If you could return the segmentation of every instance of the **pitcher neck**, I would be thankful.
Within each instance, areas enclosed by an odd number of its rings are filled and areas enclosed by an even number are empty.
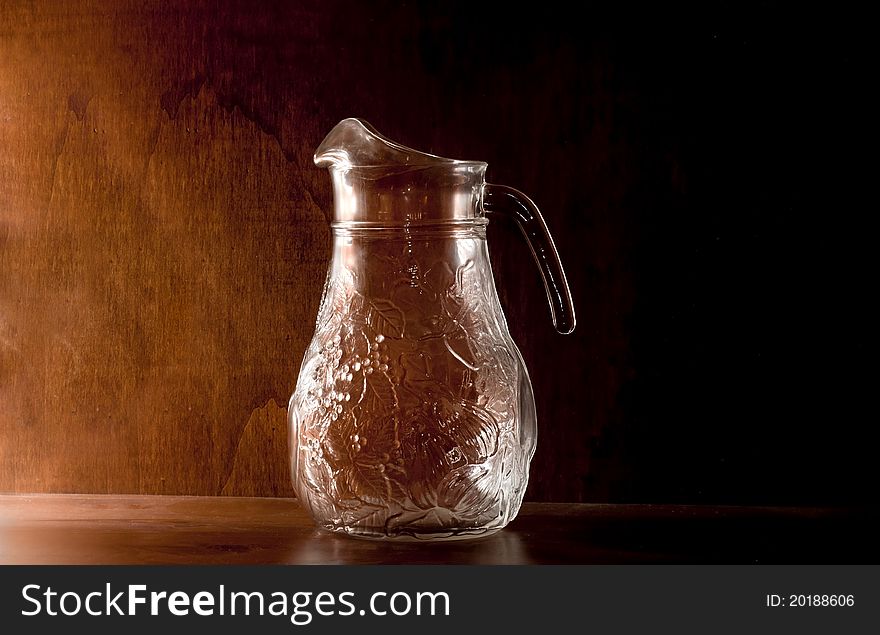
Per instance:
[[[485,166],[480,164],[464,163],[436,166],[415,166],[393,170],[387,169],[331,169],[334,198],[333,222],[373,223],[399,226],[409,224],[469,220],[483,217],[482,200],[483,195]]]
[[[383,298],[395,303],[400,297],[419,296],[421,302],[439,302],[445,292],[454,287],[463,292],[467,280],[474,284],[492,285],[491,272],[486,237],[486,219],[476,219],[471,221],[449,222],[405,228],[369,227],[347,223],[334,223],[331,278],[356,290],[366,297]]]
[[[401,242],[408,243],[411,249],[422,250],[430,243],[447,240],[451,241],[463,239],[481,240],[485,242],[488,219],[481,217],[477,218],[434,221],[424,219],[402,223],[394,221],[387,222],[369,221],[335,221],[330,224],[334,240],[344,240],[362,242]]]

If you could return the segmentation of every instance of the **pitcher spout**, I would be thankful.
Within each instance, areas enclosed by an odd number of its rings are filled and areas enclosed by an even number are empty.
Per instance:
[[[393,141],[382,135],[362,119],[348,118],[336,125],[321,143],[314,155],[315,165],[329,169],[334,189],[334,222],[372,223],[391,225],[482,218],[481,200],[487,163],[449,159],[418,151]]]
[[[356,118],[347,118],[338,123],[325,138],[314,154],[314,161],[317,166],[337,170],[384,168],[396,171],[402,168],[441,166],[472,165],[485,167],[486,163],[449,159],[418,151],[391,140],[384,136],[366,121]]]

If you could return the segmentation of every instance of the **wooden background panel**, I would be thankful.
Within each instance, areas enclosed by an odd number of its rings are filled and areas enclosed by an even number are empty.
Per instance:
[[[824,503],[860,498],[867,490],[864,430],[834,395],[850,365],[814,334],[829,331],[844,294],[806,246],[829,240],[827,231],[806,221],[816,182],[840,182],[853,162],[844,95],[853,82],[848,42],[825,52],[780,9],[653,10],[596,3],[575,20],[549,5],[500,11],[483,3],[217,2],[12,2],[0,4],[0,491],[41,492],[288,495],[285,409],[316,314],[329,254],[330,178],[312,165],[312,151],[340,118],[359,115],[404,144],[443,155],[489,162],[488,179],[527,191],[542,207],[567,269],[579,314],[577,333],[563,338],[552,331],[539,277],[515,228],[491,224],[490,249],[503,306],[534,381],[539,419],[539,443],[527,496],[531,500]],[[839,136],[803,133],[829,118],[842,127]],[[815,153],[837,157],[819,178],[810,178]],[[815,421],[835,421],[833,436]]]
[[[218,103],[217,90],[192,76],[205,75],[205,59],[193,54],[206,16],[185,11],[77,3],[6,9],[3,24],[14,27],[3,39],[4,149],[3,350],[3,489],[17,491],[131,492],[213,494],[228,489],[239,451],[250,452],[255,478],[235,479],[266,494],[291,492],[284,468],[284,416],[276,404],[284,404],[296,378],[296,362],[308,341],[326,269],[328,230],[321,210],[312,202],[280,144],[237,107]],[[274,466],[269,478],[259,478],[265,462]]]

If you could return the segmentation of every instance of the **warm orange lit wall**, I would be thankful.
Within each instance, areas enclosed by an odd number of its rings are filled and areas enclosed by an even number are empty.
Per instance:
[[[508,68],[502,56],[486,67],[478,34],[466,39],[458,61],[442,44],[451,27],[394,2],[346,16],[345,4],[305,3],[74,2],[4,2],[0,8],[0,492],[51,492],[291,495],[286,460],[285,407],[315,319],[327,264],[329,234],[323,210],[330,204],[329,178],[311,164],[312,151],[336,120],[361,115],[395,139],[441,154],[490,161],[490,177],[527,190],[544,206],[580,298],[584,289],[575,237],[564,229],[576,215],[570,196],[577,185],[570,166],[545,164],[532,158],[557,146],[560,113],[572,117],[571,106],[561,102],[573,67],[565,41]],[[622,371],[613,368],[582,389],[586,350],[606,358],[622,347],[612,313],[628,306],[627,287],[590,319],[601,340],[583,334],[567,340],[552,333],[539,279],[515,229],[493,228],[493,255],[512,330],[534,374],[541,418],[541,447],[533,473],[530,498],[584,499],[589,425],[598,430],[606,419]],[[606,252],[615,245],[615,227],[599,228]],[[602,483],[593,483],[593,498],[606,495]],[[527,98],[523,81],[539,92]]]
[[[312,164],[313,151],[339,119],[361,116],[395,141],[443,156],[488,162],[488,181],[522,189],[541,206],[566,268],[579,317],[575,335],[561,337],[553,331],[538,272],[517,229],[494,219],[488,227],[489,249],[502,305],[535,387],[539,435],[527,500],[822,505],[874,497],[872,427],[862,413],[864,342],[865,260],[872,253],[855,182],[864,171],[865,71],[865,43],[823,11],[795,13],[769,5],[584,2],[575,11],[563,3],[383,0],[0,0],[0,492],[43,492],[290,495],[285,410],[316,316],[329,256],[330,178]]]

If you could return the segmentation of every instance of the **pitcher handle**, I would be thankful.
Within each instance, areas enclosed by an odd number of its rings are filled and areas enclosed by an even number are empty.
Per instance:
[[[483,191],[483,209],[490,214],[514,219],[524,236],[541,273],[550,307],[553,325],[560,334],[569,334],[574,331],[576,324],[576,316],[570,289],[556,247],[538,207],[529,197],[513,188],[500,185],[486,184]]]

